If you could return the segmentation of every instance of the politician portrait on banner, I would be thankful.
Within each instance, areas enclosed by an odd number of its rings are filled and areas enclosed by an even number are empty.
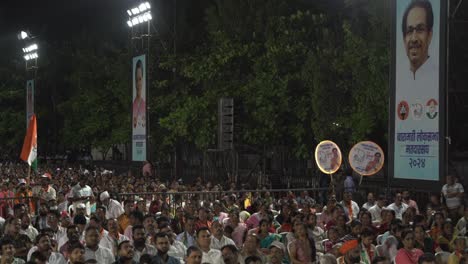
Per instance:
[[[133,58],[132,77],[132,89],[133,93],[132,114],[132,161],[142,161],[146,160],[146,90],[146,70],[145,55],[141,55]]]
[[[440,17],[440,0],[398,0],[396,4],[396,30],[395,47],[396,51],[395,76],[395,106],[394,163],[394,178],[426,180],[439,180],[439,117],[436,113],[439,102],[439,75]]]

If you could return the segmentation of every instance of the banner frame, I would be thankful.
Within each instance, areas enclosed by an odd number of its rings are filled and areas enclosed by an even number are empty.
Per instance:
[[[387,188],[405,186],[416,186],[420,189],[428,189],[434,191],[440,191],[445,180],[448,165],[447,158],[446,132],[447,124],[447,99],[446,92],[448,88],[446,80],[447,68],[447,40],[448,14],[448,6],[447,1],[439,0],[440,4],[439,47],[439,175],[438,180],[425,180],[413,179],[395,178],[394,171],[395,161],[394,157],[395,153],[395,135],[396,85],[396,35],[398,32],[396,23],[397,17],[397,0],[391,1],[391,18],[390,37],[391,57],[389,73],[390,74],[389,83],[389,93],[390,97],[389,104],[389,126],[388,149],[388,163],[389,161],[387,180]]]
[[[131,120],[130,124],[131,128],[131,148],[130,158],[131,162],[141,163],[148,160],[148,102],[148,97],[147,99],[148,91],[148,60],[146,52],[141,54],[132,56],[131,59],[131,84],[130,86],[132,102],[130,105]],[[134,64],[135,59],[143,56],[144,60],[144,74],[145,86],[143,89],[145,93],[145,140],[144,145],[145,143],[144,160],[135,160],[133,155],[134,147],[133,137],[134,133],[133,122],[133,93],[135,88],[134,85]]]

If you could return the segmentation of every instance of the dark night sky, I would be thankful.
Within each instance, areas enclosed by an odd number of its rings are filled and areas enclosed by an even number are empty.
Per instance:
[[[56,42],[65,41],[71,38],[75,34],[84,30],[98,32],[105,38],[126,38],[128,30],[126,23],[127,16],[125,10],[139,1],[123,0],[11,0],[4,0],[0,2],[0,49],[3,53],[0,60],[2,64],[11,60],[12,56],[21,56],[21,49],[23,44],[18,40],[16,36],[21,29],[30,30],[33,35],[37,35],[41,41]]]

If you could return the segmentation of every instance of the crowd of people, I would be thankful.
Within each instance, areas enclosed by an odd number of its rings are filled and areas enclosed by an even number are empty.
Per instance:
[[[227,186],[202,181],[199,177],[192,185],[177,180],[169,183],[157,180],[145,166],[141,177],[117,175],[111,171],[100,169],[90,171],[78,168],[44,168],[28,177],[28,167],[16,164],[2,164],[0,168],[2,187],[0,194],[0,263],[158,263],[267,264],[330,263],[402,264],[417,263],[468,263],[467,237],[468,207],[465,203],[463,187],[454,176],[448,175],[440,194],[432,194],[428,204],[421,205],[411,198],[411,193],[405,190],[396,192],[391,197],[381,194],[368,193],[366,202],[360,205],[353,198],[354,188],[346,187],[341,195],[329,194],[325,204],[320,204],[309,191],[287,192],[282,195],[273,195],[268,191],[238,191],[232,183]],[[185,191],[212,191],[205,195],[179,195]],[[122,193],[140,193],[126,196]]]

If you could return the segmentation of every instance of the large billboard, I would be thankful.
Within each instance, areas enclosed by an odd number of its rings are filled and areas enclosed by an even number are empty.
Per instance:
[[[26,127],[27,125],[28,127],[31,116],[34,114],[34,101],[35,95],[34,97],[35,91],[34,80],[27,80],[26,87]]]
[[[440,177],[443,155],[443,137],[444,132],[443,117],[445,102],[444,90],[445,46],[445,16],[441,4],[441,0],[394,0],[396,14],[394,28],[394,85],[391,114],[393,123],[391,149],[393,149],[391,167],[391,173],[395,179],[404,179],[434,181],[438,181]]]
[[[145,161],[146,157],[147,119],[146,96],[146,55],[141,55],[133,58],[132,71],[132,91],[133,96],[132,113],[132,161]]]

